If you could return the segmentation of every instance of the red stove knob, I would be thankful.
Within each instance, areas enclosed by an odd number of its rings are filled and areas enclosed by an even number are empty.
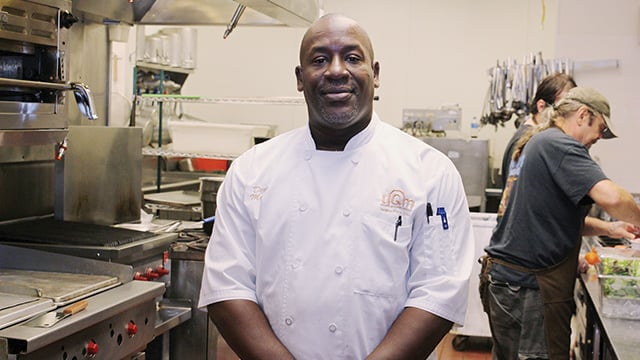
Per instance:
[[[138,333],[138,328],[136,324],[131,321],[130,321],[127,326],[127,332],[130,337],[132,337]]]
[[[145,276],[149,279],[153,280],[154,279],[158,279],[161,275],[150,268],[146,269],[145,272],[144,276]]]
[[[136,272],[133,279],[136,280],[145,281],[149,281],[149,278],[146,276],[145,276],[139,272]]]
[[[95,356],[98,352],[99,348],[97,343],[93,340],[90,340],[87,345],[86,347],[87,353],[90,356]]]
[[[156,269],[156,273],[160,274],[162,276],[169,274],[170,271],[162,266],[163,265],[158,265]]]

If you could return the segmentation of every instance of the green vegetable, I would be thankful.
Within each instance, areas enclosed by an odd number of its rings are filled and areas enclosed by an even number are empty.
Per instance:
[[[601,277],[600,279],[603,291],[603,295],[606,297],[611,297],[629,299],[640,299],[640,279],[634,278],[610,277]]]
[[[623,259],[612,257],[604,257],[601,259],[602,269],[602,274],[607,275],[619,275],[640,277],[640,259]]]

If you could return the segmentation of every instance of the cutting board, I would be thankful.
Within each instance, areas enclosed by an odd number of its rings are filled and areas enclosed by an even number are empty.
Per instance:
[[[119,284],[117,277],[102,275],[93,275],[69,273],[35,271],[6,269],[0,270],[0,287],[6,288],[13,287],[21,287],[35,289],[39,293],[41,298],[51,298],[56,305],[62,305],[97,292],[108,289]]]

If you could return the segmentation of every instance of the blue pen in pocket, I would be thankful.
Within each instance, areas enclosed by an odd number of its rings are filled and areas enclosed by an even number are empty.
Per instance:
[[[449,228],[448,224],[447,215],[444,207],[438,207],[436,212],[436,216],[437,215],[441,217],[442,224],[442,228],[445,230],[447,230]]]

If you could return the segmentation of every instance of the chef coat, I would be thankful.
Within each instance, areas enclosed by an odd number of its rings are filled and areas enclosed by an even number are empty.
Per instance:
[[[276,335],[297,359],[363,359],[378,345],[404,307],[416,307],[462,325],[467,305],[468,281],[474,260],[474,242],[467,202],[459,173],[448,158],[427,144],[381,121],[375,115],[368,127],[349,141],[344,151],[317,151],[308,127],[296,129],[255,146],[233,162],[217,195],[216,221],[206,254],[199,307],[226,300],[243,299],[254,301],[261,307]]]

